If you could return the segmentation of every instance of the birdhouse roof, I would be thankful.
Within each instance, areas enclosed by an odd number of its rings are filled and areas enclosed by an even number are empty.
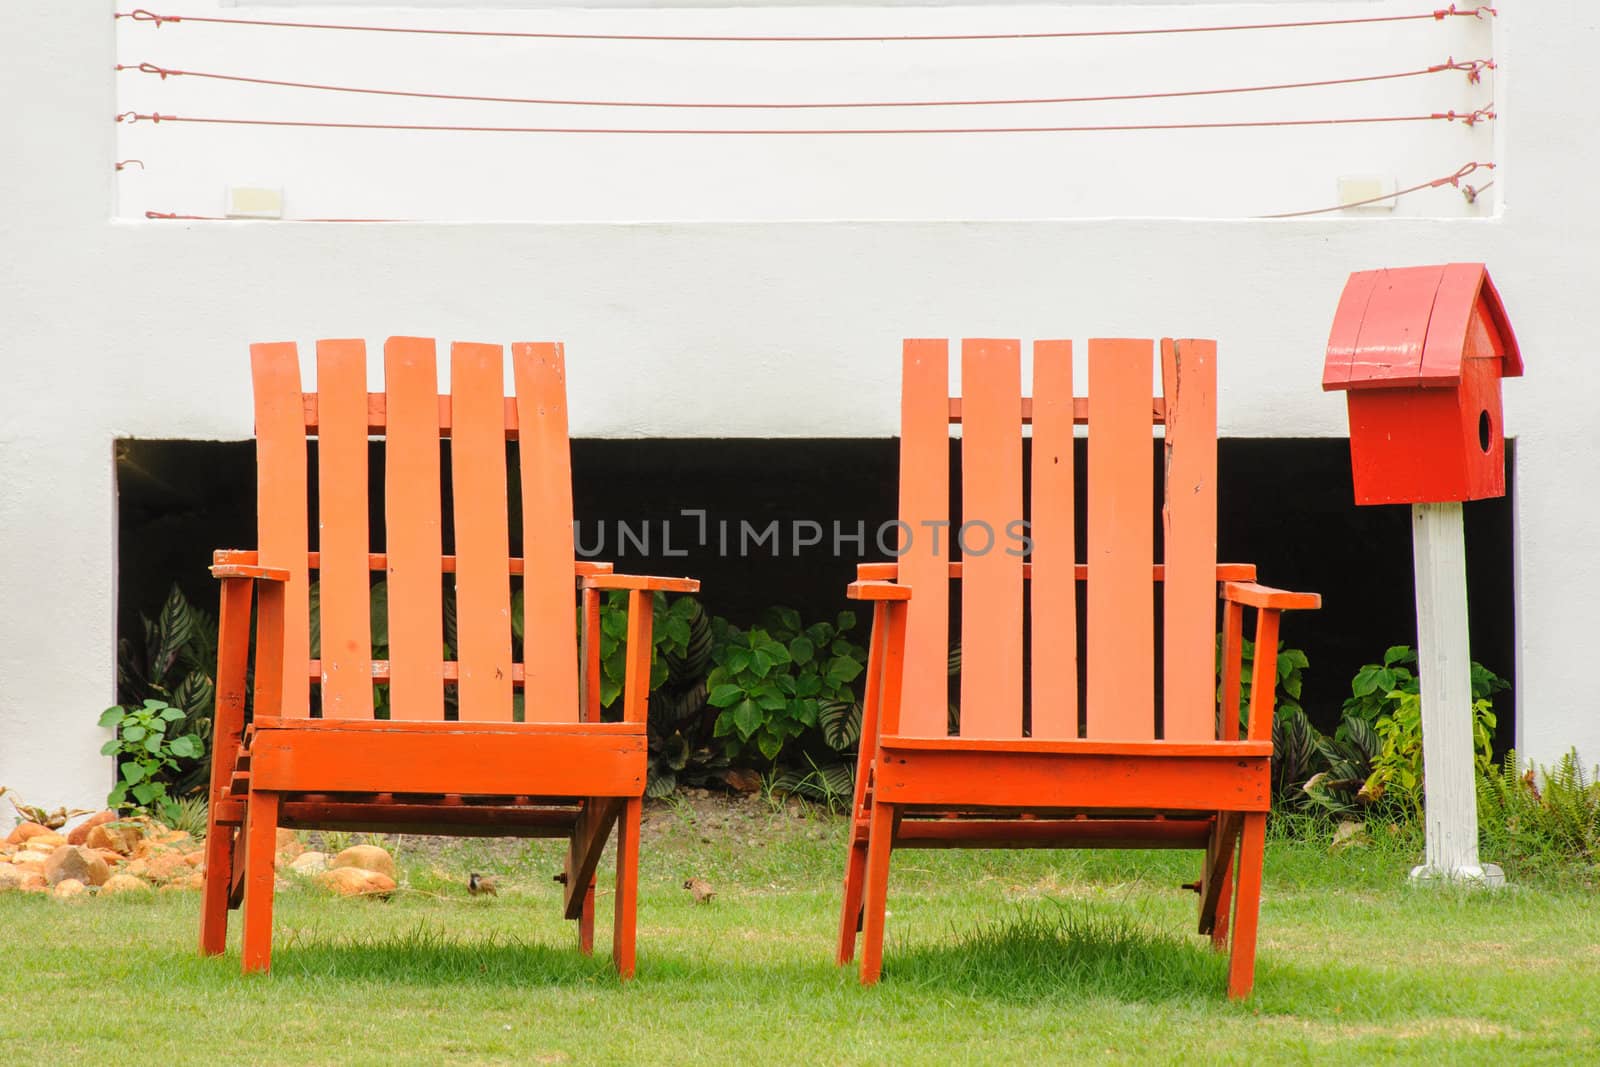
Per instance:
[[[1524,371],[1519,349],[1500,298],[1483,263],[1458,263],[1443,265],[1385,269],[1352,273],[1342,294],[1327,347],[1323,390],[1406,387],[1452,387],[1460,383],[1462,363],[1467,356],[1493,354],[1499,358],[1501,377],[1520,376]],[[1474,349],[1474,325],[1481,325],[1487,334]]]

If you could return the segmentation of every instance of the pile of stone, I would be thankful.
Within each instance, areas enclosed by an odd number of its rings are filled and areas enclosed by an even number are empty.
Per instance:
[[[389,852],[377,845],[353,845],[332,856],[322,851],[306,851],[292,831],[279,831],[277,863],[280,870],[285,869],[341,896],[371,896],[386,897],[397,889],[395,862]]]
[[[204,850],[187,832],[173,830],[149,818],[123,818],[113,811],[103,811],[85,820],[64,834],[36,822],[20,822],[0,844],[0,891],[48,892],[63,900],[90,894],[111,895],[201,888],[203,884]]]
[[[98,895],[196,890],[204,886],[204,848],[186,832],[173,830],[150,818],[121,817],[115,811],[102,811],[64,833],[35,822],[20,822],[0,844],[0,892],[16,891],[52,894],[61,899]],[[331,857],[324,852],[306,851],[296,832],[282,828],[277,836],[275,866],[284,874],[300,876],[340,896],[389,896],[397,887],[394,859],[385,849],[374,845],[354,845]]]

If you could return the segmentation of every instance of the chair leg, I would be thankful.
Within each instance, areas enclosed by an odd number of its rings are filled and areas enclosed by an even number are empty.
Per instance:
[[[265,972],[270,968],[274,885],[276,876],[274,865],[279,802],[279,794],[272,792],[251,790],[248,801],[244,832],[245,868],[242,968],[244,972]]]
[[[1231,864],[1220,873],[1221,886],[1214,923],[1210,936],[1213,950],[1220,953],[1227,949],[1229,937],[1230,911],[1232,905],[1233,883]]]
[[[875,984],[881,975],[882,955],[889,870],[895,820],[894,806],[876,801],[872,807],[868,832],[863,909],[864,913],[862,954],[860,966],[860,982],[865,985]]]
[[[215,955],[223,953],[226,947],[230,892],[236,845],[235,832],[231,826],[218,826],[213,819],[209,826],[206,841],[206,855],[199,942],[201,955]]]
[[[580,950],[583,955],[593,956],[595,921],[595,887],[592,879],[585,891],[581,914],[579,920],[579,932]]]
[[[1225,950],[1228,943],[1229,918],[1234,885],[1233,870],[1242,823],[1242,815],[1228,812],[1218,812],[1202,869],[1200,932],[1209,935],[1213,950],[1220,953]]]
[[[1253,987],[1255,958],[1264,855],[1266,814],[1253,813],[1245,816],[1240,840],[1238,874],[1235,890],[1235,905],[1232,936],[1233,940],[1229,966],[1228,994],[1233,1000],[1248,997]]]
[[[836,961],[840,966],[851,962],[854,958],[858,933],[861,927],[863,886],[866,868],[867,846],[866,841],[852,841],[847,862],[844,884],[844,895],[840,921]]]
[[[635,941],[639,838],[642,809],[642,798],[635,797],[627,799],[624,810],[617,822],[617,845],[616,886],[614,910],[613,959],[619,977],[625,980],[633,978],[635,970]]]

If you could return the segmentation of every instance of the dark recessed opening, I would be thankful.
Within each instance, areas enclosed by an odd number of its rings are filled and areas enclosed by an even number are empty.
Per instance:
[[[893,516],[897,498],[897,440],[579,440],[572,442],[579,545],[631,572],[695,575],[703,580],[707,609],[745,625],[774,603],[796,607],[809,622],[855,606],[843,594],[858,562],[887,558],[874,543],[876,527]],[[1309,655],[1302,703],[1320,727],[1332,729],[1354,672],[1393,644],[1415,644],[1410,519],[1404,506],[1355,507],[1347,442],[1341,439],[1227,439],[1220,442],[1219,549],[1225,561],[1255,562],[1265,584],[1323,593],[1324,609],[1285,618],[1284,641]],[[138,635],[138,614],[155,612],[173,580],[196,602],[215,610],[216,589],[206,570],[211,548],[255,546],[254,446],[249,442],[125,441],[118,443],[120,634]],[[1465,504],[1473,657],[1510,680],[1515,650],[1511,510],[1508,497]],[[1510,746],[1514,724],[1512,693],[1498,695],[1497,749]],[[681,514],[686,508],[706,511],[704,545],[698,517]],[[374,507],[373,537],[381,536],[381,507]],[[820,536],[821,544],[796,548],[795,542]],[[1084,452],[1080,446],[1078,484],[1082,493]],[[381,472],[381,454],[375,444],[372,468]]]
[[[1491,441],[1492,425],[1490,416],[1487,410],[1483,410],[1478,421],[1478,434],[1481,450],[1487,455],[1491,449]]]

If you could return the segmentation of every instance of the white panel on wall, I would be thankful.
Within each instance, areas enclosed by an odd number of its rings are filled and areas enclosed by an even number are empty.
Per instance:
[[[1428,118],[1483,107],[1493,99],[1493,72],[1427,71],[1446,62],[1491,58],[1491,19],[1433,18],[1414,0],[1257,5],[884,7],[520,10],[309,8],[249,10],[192,0],[178,24],[118,21],[119,62],[197,73],[164,77],[130,68],[117,76],[119,111],[168,117],[119,125],[118,158],[141,158],[147,169],[119,183],[118,215],[220,215],[226,188],[243,185],[284,189],[285,217],[429,220],[679,220],[1168,217],[1242,218],[1336,206],[1342,176],[1383,174],[1405,189],[1492,159],[1493,125]],[[1409,16],[1409,20],[1232,32],[986,40],[808,42],[560,39],[321,30],[196,22],[202,16],[515,33],[727,36],[1086,33],[1205,25]],[[763,104],[1019,100],[1183,93],[1348,79],[1381,79],[1267,91],[1075,102],[823,109],[596,106],[592,103]],[[1494,213],[1493,194],[1470,202],[1456,188],[1436,187],[1394,201],[1393,216],[1474,217]],[[910,129],[1043,129],[1049,132],[683,134],[654,131]],[[357,89],[591,104],[447,99],[252,83],[198,74]],[[1239,128],[1061,131],[1056,127],[1159,126],[1267,123]],[[468,132],[367,126],[480,127],[634,132]],[[354,124],[356,128],[233,124],[237,121]],[[229,120],[221,125],[169,121],[170,117]]]

